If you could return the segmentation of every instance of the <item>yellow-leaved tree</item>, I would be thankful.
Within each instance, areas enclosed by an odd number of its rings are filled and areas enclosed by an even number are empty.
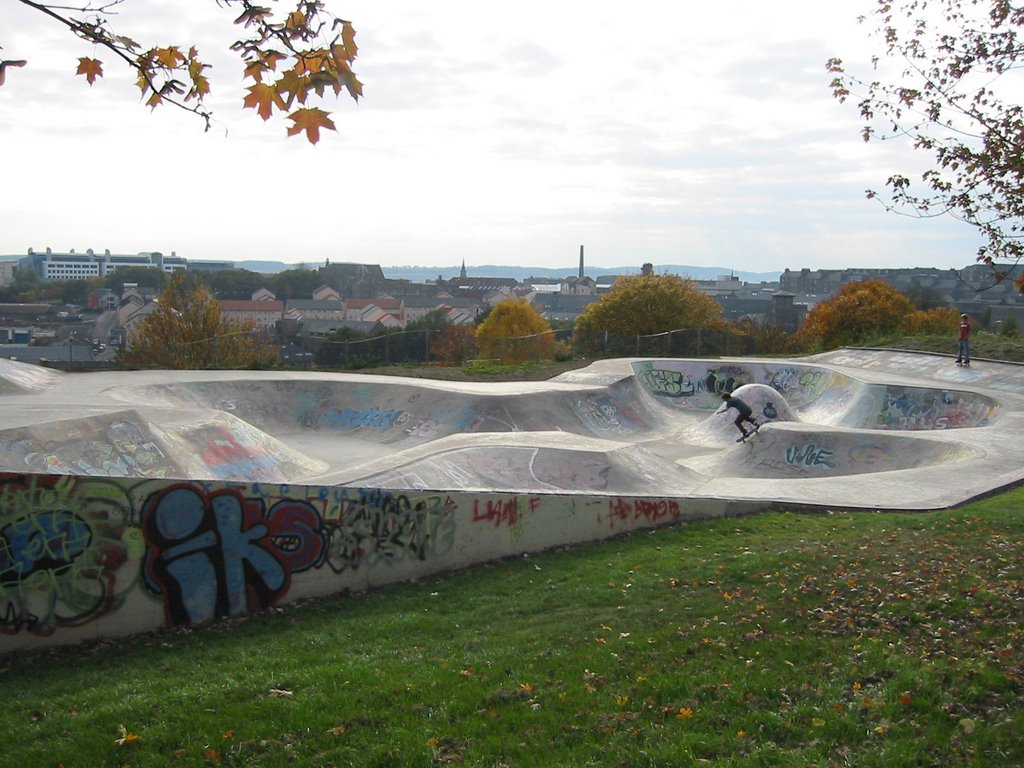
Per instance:
[[[496,304],[477,329],[476,338],[480,354],[484,358],[499,359],[504,363],[515,363],[552,357],[555,346],[554,334],[549,324],[540,314],[533,305],[524,299],[509,299]]]
[[[682,329],[725,328],[721,306],[698,288],[695,281],[675,275],[646,273],[638,275],[622,277],[616,280],[611,291],[586,307],[575,325],[575,340],[578,351],[586,355],[604,345],[600,334],[609,333],[626,338],[656,334]]]
[[[799,346],[805,349],[832,349],[847,345],[862,344],[876,337],[913,332],[920,317],[911,300],[883,280],[878,279],[847,283],[834,296],[815,305],[807,315],[797,337]]]
[[[277,360],[277,352],[251,322],[238,322],[223,318],[218,301],[205,287],[188,278],[186,272],[178,272],[168,277],[166,284],[155,303],[155,309],[143,318],[128,340],[128,346],[119,353],[118,361],[126,365],[150,368],[173,369],[228,369],[270,366]]]
[[[329,113],[314,105],[330,91],[337,97],[343,89],[356,101],[362,94],[362,85],[351,68],[358,52],[353,24],[332,14],[320,0],[296,0],[279,12],[251,0],[215,0],[220,7],[235,14],[234,24],[242,29],[238,34],[228,33],[226,42],[241,58],[247,93],[242,99],[244,108],[253,108],[265,122],[278,110],[293,124],[286,130],[289,136],[304,133],[311,143],[318,143],[321,129],[336,130]],[[146,105],[153,109],[166,103],[198,115],[209,129],[212,115],[204,103],[211,90],[208,68],[194,44],[142,45],[120,30],[115,31],[111,22],[121,1],[63,5],[33,0],[15,0],[42,13],[84,41],[87,54],[78,58],[76,74],[84,77],[91,86],[104,75],[105,60],[92,57],[99,54],[131,69]],[[31,65],[31,58],[0,59],[0,87],[7,81],[9,68]]]

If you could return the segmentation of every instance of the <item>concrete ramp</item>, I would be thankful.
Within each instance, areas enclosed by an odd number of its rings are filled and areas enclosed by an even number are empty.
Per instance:
[[[59,372],[51,369],[7,359],[0,358],[0,395],[4,394],[26,392],[33,393],[44,392],[60,381],[63,375]]]
[[[946,489],[956,499],[1018,477],[1018,429],[1024,425],[1024,368],[1009,366],[956,370],[940,359],[909,366],[903,357],[859,351],[851,356],[797,360],[622,359],[601,361],[548,382],[485,384],[350,374],[222,371],[149,371],[63,375],[11,361],[0,362],[0,472],[244,482],[313,483],[341,488],[385,487],[391,490],[480,490],[533,494],[641,495],[799,499],[850,505],[893,505],[892,498],[906,498],[908,485],[927,485],[914,499],[937,498]],[[732,414],[714,415],[726,390],[746,398],[765,427],[751,442],[737,446]],[[838,480],[874,475],[853,487]],[[899,487],[877,481],[899,476]],[[976,385],[991,380],[997,390]]]
[[[791,422],[765,426],[755,436],[720,453],[683,463],[696,472],[714,477],[799,479],[832,478],[846,475],[869,474],[873,483],[879,473],[944,466],[954,475],[959,471],[956,465],[985,458],[987,452],[981,448],[956,441],[936,440],[886,433],[828,429]]]
[[[282,482],[324,472],[328,464],[305,456],[275,438],[232,416],[221,413],[143,415],[135,408],[97,416],[49,421],[29,426],[0,430],[0,470],[84,476],[155,478],[191,478],[267,482]],[[161,426],[152,422],[154,415],[159,418]]]
[[[700,475],[640,445],[579,437],[572,438],[561,432],[536,432],[527,438],[499,433],[455,436],[431,445],[428,450],[412,450],[376,461],[367,474],[326,476],[316,481],[351,487],[385,487],[389,488],[483,490],[538,493],[551,492],[573,492],[631,494],[667,493],[700,484]]]
[[[653,411],[638,396],[632,382],[606,387],[533,387],[528,391],[509,391],[500,395],[479,387],[440,386],[397,377],[351,377],[347,379],[311,379],[263,380],[241,379],[205,382],[174,382],[135,387],[116,387],[104,393],[111,398],[140,407],[211,409],[227,412],[263,430],[276,434],[315,433],[327,436],[343,436],[402,449],[458,434],[477,433],[560,431],[573,434],[618,439],[638,439],[665,431],[664,415]]]
[[[896,376],[887,376],[881,381],[858,378],[850,374],[818,365],[808,365],[787,361],[732,361],[659,360],[632,362],[636,377],[648,398],[666,410],[692,415],[715,411],[721,404],[721,392],[738,390],[753,383],[768,386],[784,399],[797,419],[803,422],[858,429],[941,430],[987,426],[999,417],[1000,409],[997,399],[976,390],[918,381],[913,383],[893,381]]]
[[[754,418],[763,425],[780,421],[795,421],[799,418],[782,395],[767,385],[759,384],[749,384],[738,387],[733,393],[752,408]],[[721,446],[735,441],[740,435],[735,422],[737,414],[734,408],[722,413],[714,412],[694,428],[684,433],[686,438],[695,442],[706,445]],[[724,405],[724,401],[720,400],[720,408]]]

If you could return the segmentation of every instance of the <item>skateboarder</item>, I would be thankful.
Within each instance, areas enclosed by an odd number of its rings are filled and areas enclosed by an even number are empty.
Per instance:
[[[741,436],[738,441],[744,440],[751,434],[759,429],[760,425],[752,416],[752,408],[740,398],[736,397],[729,392],[722,393],[723,405],[715,413],[723,413],[732,408],[736,409],[737,416],[734,422],[741,433]],[[744,426],[744,421],[754,425],[753,430],[747,430]]]
[[[958,348],[958,354],[956,360],[956,365],[970,366],[969,337],[971,330],[971,326],[967,314],[961,314],[959,325]]]

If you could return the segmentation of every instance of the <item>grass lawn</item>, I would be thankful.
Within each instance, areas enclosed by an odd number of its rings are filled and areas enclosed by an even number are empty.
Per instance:
[[[4,766],[538,766],[1018,766],[1024,764],[1024,488],[948,512],[908,515],[871,513],[814,515],[778,513],[689,524],[496,564],[371,593],[311,602],[192,632],[167,632],[114,643],[0,659],[0,726],[5,735]]]

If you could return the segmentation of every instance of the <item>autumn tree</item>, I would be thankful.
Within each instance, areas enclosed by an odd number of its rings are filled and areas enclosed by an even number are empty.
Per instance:
[[[826,66],[834,75],[830,88],[839,101],[856,100],[863,123],[864,140],[908,140],[913,148],[929,156],[928,168],[915,180],[905,173],[893,173],[886,182],[887,193],[867,190],[868,197],[881,200],[888,210],[925,218],[948,215],[975,227],[985,240],[978,253],[979,262],[1018,262],[1024,253],[1024,112],[1019,102],[1024,48],[1020,35],[1024,10],[1005,0],[877,0],[870,18],[883,55],[875,58],[875,71],[869,78],[849,72],[841,59],[833,57]],[[1017,277],[1017,288],[1024,291],[1024,277]]]
[[[913,335],[944,335],[953,339],[959,324],[960,311],[951,307],[935,307],[916,311],[910,324]]]
[[[304,133],[311,143],[318,143],[321,129],[336,130],[329,113],[316,106],[329,92],[338,97],[343,89],[356,101],[362,94],[362,85],[351,68],[358,52],[353,24],[332,14],[320,0],[296,0],[280,13],[250,0],[215,0],[220,7],[235,14],[234,24],[241,28],[237,39],[231,33],[225,42],[240,58],[247,92],[242,99],[243,107],[254,109],[265,122],[276,112],[286,113],[289,136]],[[103,77],[106,59],[130,68],[146,105],[152,108],[167,104],[196,114],[210,127],[212,115],[205,103],[212,89],[207,65],[195,46],[183,43],[159,45],[137,43],[128,33],[114,29],[113,21],[122,0],[101,0],[100,4],[68,5],[28,0],[15,0],[43,14],[85,42],[90,53],[98,47],[105,59],[85,55],[78,58],[76,72],[91,86]],[[32,58],[0,59],[0,87],[6,83],[11,68],[30,66]],[[32,54],[16,51],[15,56]]]
[[[508,299],[495,305],[487,317],[476,329],[476,338],[480,353],[485,358],[499,359],[505,364],[552,357],[555,339],[549,324],[531,303],[523,299]]]
[[[406,324],[405,332],[425,334],[429,358],[447,365],[462,362],[476,352],[475,329],[471,326],[453,324],[445,307],[439,307]]]
[[[119,354],[119,361],[127,365],[162,369],[227,369],[270,365],[276,358],[276,350],[267,343],[251,322],[243,323],[223,318],[217,301],[210,291],[182,271],[168,277],[166,284],[155,303],[155,309],[142,319],[129,340],[129,346]]]
[[[587,305],[576,324],[577,332],[606,331],[625,336],[648,335],[679,329],[716,328],[724,327],[721,307],[709,296],[701,291],[693,280],[675,275],[642,274],[617,278],[611,290],[597,301]]]
[[[862,343],[878,336],[912,332],[914,325],[916,311],[911,300],[882,280],[869,280],[847,283],[831,298],[817,303],[807,315],[797,337],[800,346],[807,349],[830,349]]]

